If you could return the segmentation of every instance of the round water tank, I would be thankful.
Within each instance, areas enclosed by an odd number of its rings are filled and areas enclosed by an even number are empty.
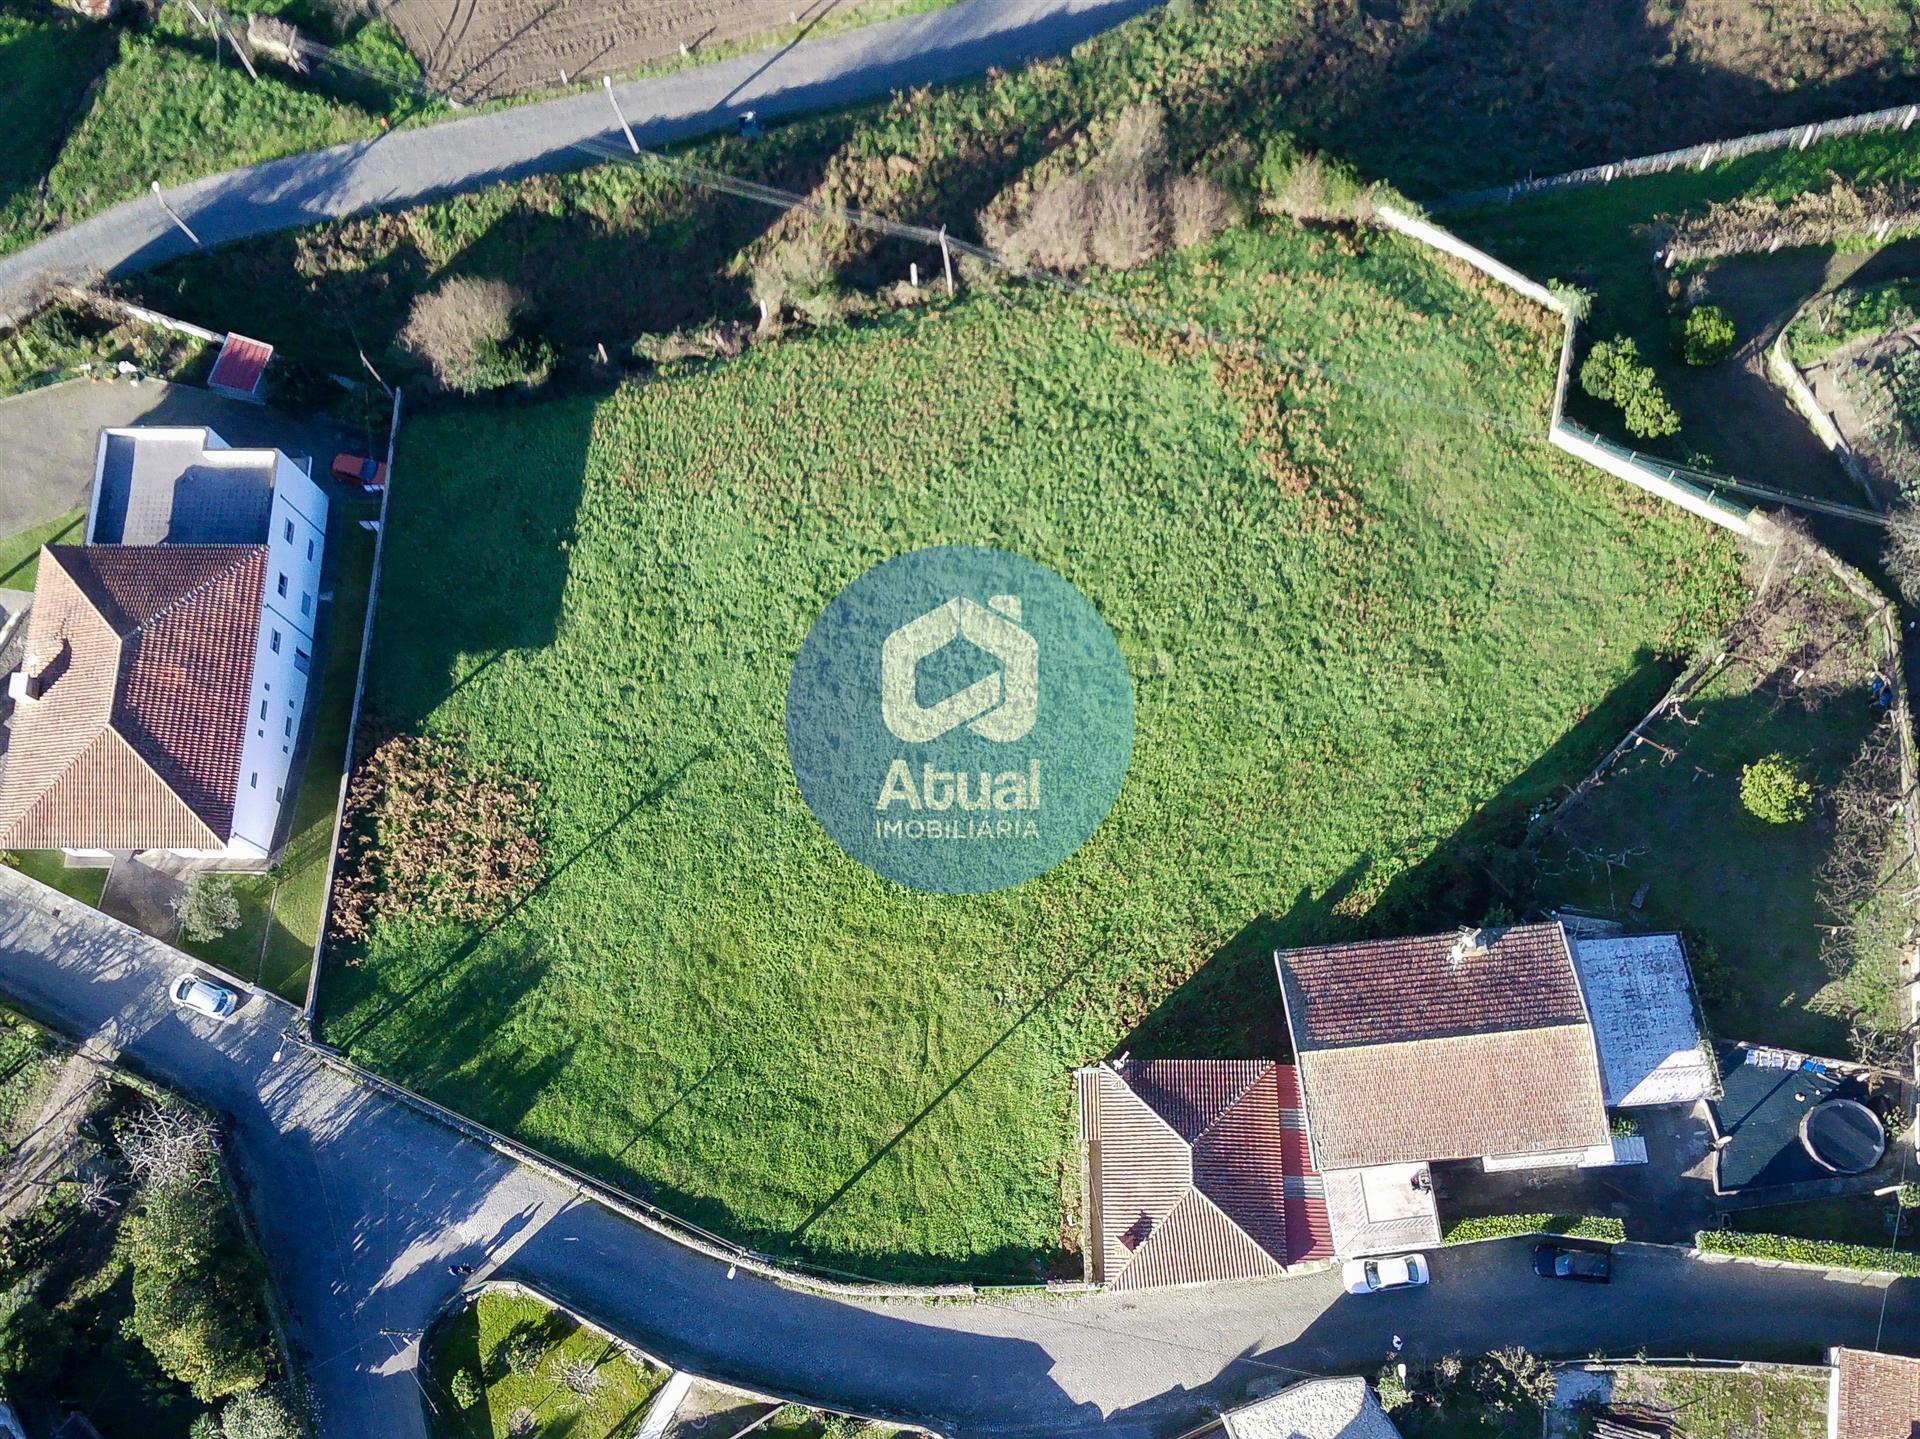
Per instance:
[[[1870,1109],[1854,1100],[1838,1099],[1819,1104],[1804,1117],[1801,1128],[1801,1142],[1813,1159],[1827,1169],[1841,1174],[1857,1174],[1872,1169],[1884,1153],[1886,1145],[1885,1132],[1879,1119]]]

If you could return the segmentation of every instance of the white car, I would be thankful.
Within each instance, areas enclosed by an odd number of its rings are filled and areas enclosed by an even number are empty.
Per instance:
[[[1348,1294],[1361,1295],[1426,1286],[1429,1281],[1429,1269],[1423,1255],[1413,1254],[1404,1256],[1382,1257],[1351,1261],[1344,1266],[1342,1273],[1345,1290]]]
[[[240,1002],[238,994],[232,989],[189,972],[179,976],[170,987],[170,997],[176,1006],[217,1019],[224,1020],[233,1014]]]

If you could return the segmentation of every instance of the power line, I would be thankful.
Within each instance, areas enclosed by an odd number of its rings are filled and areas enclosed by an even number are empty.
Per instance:
[[[1228,334],[1179,315],[1050,271],[1026,268],[982,245],[953,237],[949,232],[827,202],[775,186],[736,177],[689,160],[638,146],[614,99],[615,114],[628,145],[601,137],[569,142],[567,147],[597,161],[659,170],[686,184],[787,212],[800,211],[853,229],[956,251],[977,262],[1179,336],[1402,404],[1538,440],[1541,423],[1536,417],[1505,414],[1439,399],[1419,387],[1388,385],[1249,337]],[[451,104],[458,103],[420,79],[362,63],[303,36],[297,44],[301,57],[339,67],[388,86]]]

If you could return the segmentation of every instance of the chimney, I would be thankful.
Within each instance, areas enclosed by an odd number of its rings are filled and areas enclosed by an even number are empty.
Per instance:
[[[1449,965],[1456,965],[1469,956],[1483,951],[1483,930],[1477,927],[1463,926],[1458,932],[1449,952]]]
[[[45,691],[47,684],[45,668],[31,672],[24,666],[9,676],[8,696],[17,703],[38,700]]]

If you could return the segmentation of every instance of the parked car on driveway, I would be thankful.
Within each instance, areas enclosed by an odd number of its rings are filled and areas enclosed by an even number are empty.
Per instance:
[[[385,486],[388,466],[374,457],[342,452],[335,455],[330,470],[332,477],[343,484],[354,485],[368,491],[377,491]]]
[[[1608,1250],[1542,1242],[1533,1249],[1533,1268],[1536,1275],[1545,1278],[1565,1279],[1590,1283],[1609,1283],[1611,1278],[1611,1256]]]
[[[1381,1257],[1350,1261],[1342,1270],[1344,1287],[1349,1294],[1364,1295],[1393,1290],[1422,1287],[1429,1283],[1429,1269],[1423,1255],[1413,1254],[1403,1256]]]
[[[230,987],[189,972],[177,977],[169,991],[173,1003],[178,1007],[221,1020],[227,1019],[235,1012],[240,1002],[240,996]]]

